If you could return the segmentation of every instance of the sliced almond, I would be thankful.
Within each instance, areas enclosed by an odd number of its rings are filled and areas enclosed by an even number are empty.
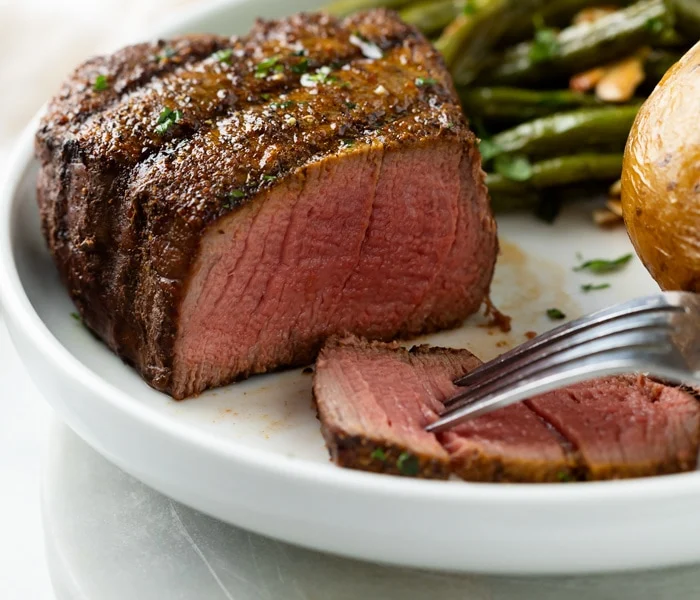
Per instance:
[[[604,67],[596,67],[575,75],[570,78],[569,87],[572,91],[582,92],[586,92],[593,89],[607,73],[607,69]]]
[[[596,225],[602,228],[610,228],[622,224],[623,221],[621,217],[606,208],[601,208],[593,210],[593,219]]]
[[[606,206],[609,211],[621,218],[623,217],[622,205],[620,200],[615,199],[611,199],[606,202]]]
[[[597,7],[592,7],[584,9],[578,12],[573,19],[573,25],[579,25],[585,23],[591,23],[596,21],[602,17],[617,11],[619,7],[611,6],[601,6]]]
[[[612,64],[602,78],[596,85],[596,96],[601,100],[607,102],[627,102],[633,97],[637,87],[645,80],[644,61],[643,55],[639,54],[623,59]]]
[[[611,185],[608,192],[610,197],[613,198],[619,198],[621,195],[621,186],[622,184],[620,179],[619,178],[616,182]]]

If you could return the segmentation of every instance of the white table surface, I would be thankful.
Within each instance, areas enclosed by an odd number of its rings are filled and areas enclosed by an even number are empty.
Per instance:
[[[653,573],[584,578],[538,579],[467,577],[458,578],[390,569],[323,556],[270,541],[219,523],[169,501],[109,465],[62,426],[51,422],[50,412],[37,393],[14,350],[0,314],[0,469],[0,599],[5,600],[50,600],[55,597],[51,589],[44,552],[40,505],[41,473],[57,501],[45,505],[52,537],[51,562],[55,577],[63,583],[60,598],[91,600],[173,598],[256,600],[376,598],[496,600],[518,598],[686,599],[700,597],[700,566]],[[73,65],[95,51],[118,46],[151,20],[160,19],[166,9],[169,17],[182,5],[196,0],[0,0],[0,162],[2,166],[16,136]]]

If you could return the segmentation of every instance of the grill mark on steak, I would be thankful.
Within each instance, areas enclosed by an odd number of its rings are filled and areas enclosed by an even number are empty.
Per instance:
[[[273,323],[281,323],[291,348],[264,361],[264,353],[252,362],[240,357],[241,372],[213,376],[206,364],[193,365],[194,385],[185,371],[174,385],[173,370],[189,295],[206,291],[191,288],[194,271],[214,273],[216,265],[199,262],[211,235],[229,229],[224,223],[254,214],[280,189],[291,190],[319,165],[342,165],[363,152],[369,161],[388,153],[415,160],[474,144],[441,58],[420,34],[385,11],[375,11],[341,22],[326,16],[300,16],[279,22],[259,23],[249,36],[230,40],[204,36],[182,43],[190,49],[179,63],[137,65],[149,46],[142,45],[96,61],[78,70],[67,86],[73,91],[52,101],[37,138],[37,153],[43,162],[38,188],[42,226],[64,281],[86,323],[122,357],[139,368],[150,383],[179,397],[256,372],[311,360],[327,334],[343,330],[331,323],[305,340],[306,332],[286,331],[289,323],[314,321],[327,313],[324,301],[335,304],[334,319],[355,282],[352,273],[343,272],[342,293],[316,294],[308,311],[289,314],[289,321],[251,321],[249,331],[268,339],[274,332]],[[442,314],[424,308],[398,325],[362,333],[388,338],[438,329],[458,323],[482,300],[493,272],[495,231],[478,165],[471,172],[459,174],[463,185],[476,187],[473,197],[459,200],[474,203],[484,228],[472,233],[461,254],[455,250],[461,289],[441,290]],[[281,78],[255,78],[254,71],[261,60],[279,53],[286,66],[308,59],[311,71],[334,61],[335,83],[311,89],[300,85],[301,74],[286,69]],[[294,280],[268,276],[257,265],[260,274],[229,272],[220,301],[229,303],[229,293],[240,276],[262,281],[257,306],[262,312],[292,298],[304,301],[304,289],[290,293]],[[153,132],[154,121],[163,105],[183,109],[183,120],[161,136]],[[383,49],[385,58],[368,62],[348,39],[354,30]],[[86,80],[103,67],[114,86],[100,95],[86,87]],[[471,287],[461,276],[467,255],[482,267]],[[357,263],[374,233],[371,219],[363,228]],[[217,48],[232,48],[231,65],[222,64],[209,54]],[[307,57],[290,56],[299,41],[307,48]],[[226,266],[246,263],[250,248]],[[414,82],[419,76],[437,82],[423,87]],[[347,327],[370,327],[350,320]],[[281,108],[280,103],[292,100],[295,106]],[[423,288],[414,291],[429,303]],[[268,258],[280,250],[270,245]],[[389,176],[377,171],[376,181]],[[479,161],[473,148],[467,155]],[[307,194],[303,185],[296,198]],[[282,240],[290,242],[289,229]]]

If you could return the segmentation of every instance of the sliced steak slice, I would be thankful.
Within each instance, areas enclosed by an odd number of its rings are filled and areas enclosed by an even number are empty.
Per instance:
[[[334,461],[341,466],[380,472],[432,478],[445,478],[451,471],[466,480],[483,481],[555,481],[568,476],[570,463],[558,440],[558,435],[525,406],[519,405],[477,419],[438,438],[422,429],[443,410],[442,401],[456,392],[453,380],[479,365],[480,361],[466,350],[419,347],[409,351],[395,344],[372,343],[353,338],[330,340],[323,349],[317,362],[314,380],[314,393],[324,436]]]
[[[136,366],[150,384],[180,399],[255,373],[312,361],[328,335],[354,333],[382,341],[456,326],[479,307],[488,292],[497,251],[496,233],[473,134],[469,131],[453,86],[440,57],[423,36],[388,11],[372,11],[340,21],[326,15],[299,15],[275,22],[259,22],[248,36],[227,40],[209,35],[133,47],[81,66],[50,105],[37,137],[37,154],[42,163],[37,188],[44,232],[62,277],[86,324],[123,358]],[[108,89],[96,90],[92,84],[98,74],[105,75]]]
[[[371,343],[354,337],[330,340],[320,353],[314,378],[314,394],[322,429],[333,460],[341,466],[386,473],[445,478],[449,472],[469,481],[549,482],[646,476],[695,469],[700,438],[700,402],[687,391],[663,385],[641,376],[617,377],[579,384],[479,417],[437,436],[424,432],[424,425],[434,421],[443,409],[443,401],[457,390],[452,381],[481,363],[468,351],[423,347],[406,350],[395,344]]]
[[[609,378],[579,384],[532,399],[527,403],[535,412],[554,426],[576,449],[581,459],[580,473],[587,479],[611,479],[657,475],[695,469],[700,439],[700,403],[688,392],[653,381],[643,376]]]

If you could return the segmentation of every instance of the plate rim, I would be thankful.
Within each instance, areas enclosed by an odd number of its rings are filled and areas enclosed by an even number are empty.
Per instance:
[[[621,503],[658,501],[671,497],[675,499],[700,495],[700,471],[623,480],[579,482],[573,485],[552,484],[514,484],[434,481],[389,476],[341,468],[331,464],[326,465],[302,458],[281,456],[270,450],[249,448],[244,442],[231,439],[225,441],[212,437],[185,422],[166,421],[147,406],[93,372],[65,347],[52,333],[31,304],[20,277],[12,242],[19,233],[12,228],[19,206],[18,191],[27,171],[37,163],[33,155],[33,141],[38,122],[46,107],[42,107],[27,125],[13,147],[0,186],[0,303],[6,319],[12,319],[30,341],[34,351],[40,353],[75,384],[93,394],[95,402],[102,402],[179,443],[192,444],[225,460],[239,462],[245,467],[261,469],[278,478],[325,485],[341,490],[356,490],[360,487],[364,493],[387,497],[411,496],[418,500],[429,498],[444,503],[486,502],[494,504],[531,504],[539,506],[586,502]],[[246,0],[214,0],[192,8],[153,31],[151,37],[167,37],[193,21],[223,10],[233,9]],[[114,360],[121,360],[114,354]]]

